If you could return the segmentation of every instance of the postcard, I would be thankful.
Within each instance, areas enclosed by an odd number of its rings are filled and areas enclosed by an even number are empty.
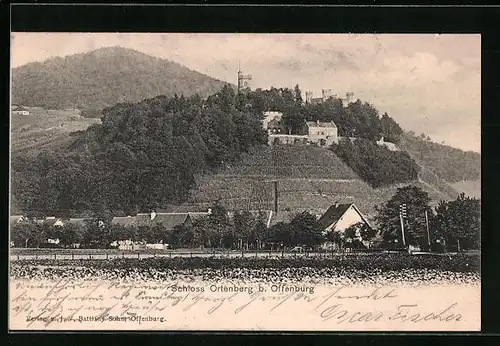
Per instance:
[[[481,36],[468,34],[338,34],[60,33],[11,32],[9,320],[9,330],[292,331],[479,331],[481,327],[480,221],[481,131]]]

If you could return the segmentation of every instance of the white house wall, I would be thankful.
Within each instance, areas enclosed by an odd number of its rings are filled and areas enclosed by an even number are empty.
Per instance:
[[[360,222],[364,222],[360,215],[359,215],[355,209],[351,206],[344,214],[340,220],[337,223],[334,228],[334,231],[339,232],[341,232],[353,225]]]
[[[310,126],[308,130],[308,134],[309,140],[310,140],[314,142],[318,142],[322,139],[326,139],[326,145],[330,145],[333,143],[338,143],[338,129],[335,127],[316,127]]]

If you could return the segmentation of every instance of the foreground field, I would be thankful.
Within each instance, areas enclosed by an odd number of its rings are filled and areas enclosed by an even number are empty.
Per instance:
[[[211,277],[230,278],[241,278],[245,277],[255,279],[271,275],[277,278],[291,278],[298,280],[308,277],[335,278],[339,275],[347,275],[352,280],[358,278],[371,280],[382,274],[386,280],[391,276],[385,277],[385,273],[401,273],[402,277],[395,276],[396,281],[402,278],[406,280],[428,280],[430,277],[421,277],[415,273],[420,270],[423,275],[432,270],[439,274],[438,279],[454,277],[456,272],[472,278],[479,278],[480,266],[480,257],[468,255],[440,256],[397,254],[375,254],[370,256],[358,255],[334,256],[327,258],[312,257],[282,258],[254,257],[250,258],[206,257],[140,258],[120,258],[110,259],[106,261],[93,259],[59,259],[18,260],[11,263],[11,276],[28,277],[77,277],[89,275],[99,277],[128,277],[130,273],[148,279],[149,273],[154,273],[154,277],[172,278],[172,275],[178,278],[184,275],[199,277],[206,279]],[[408,271],[416,271],[406,278],[404,274]]]
[[[19,261],[11,263],[10,280],[10,329],[51,330],[257,330],[340,330],[419,331],[480,330],[480,281],[477,259],[463,256],[441,261],[420,260],[426,267],[432,264],[434,268],[403,268],[412,262],[409,257],[391,256],[386,260],[370,263],[363,259],[343,260],[270,259],[266,260],[232,259],[184,259],[88,261]]]

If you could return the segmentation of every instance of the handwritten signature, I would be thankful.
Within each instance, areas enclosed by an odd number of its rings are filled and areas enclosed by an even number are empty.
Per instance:
[[[437,307],[428,311],[417,302],[407,303],[395,288],[381,287],[366,289],[361,294],[347,286],[341,286],[322,294],[311,294],[305,291],[279,292],[268,292],[258,288],[252,293],[238,291],[225,294],[201,290],[182,292],[172,289],[177,283],[146,285],[129,283],[88,281],[76,282],[61,279],[51,285],[16,282],[11,289],[11,318],[24,318],[27,328],[38,322],[45,328],[54,323],[124,322],[144,323],[157,322],[163,323],[169,320],[168,316],[178,316],[179,311],[196,314],[204,313],[211,317],[217,313],[239,315],[250,310],[275,314],[289,314],[291,310],[300,313],[310,313],[321,322],[341,323],[406,322],[415,323],[428,322],[453,323],[463,320],[462,314],[458,311],[459,303],[454,301],[443,307]],[[376,304],[379,300],[387,303]]]

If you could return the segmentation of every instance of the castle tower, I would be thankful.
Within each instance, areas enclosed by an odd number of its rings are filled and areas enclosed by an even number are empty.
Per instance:
[[[354,97],[354,93],[352,92],[347,92],[346,95],[346,100],[348,104],[353,102]]]
[[[306,99],[306,103],[310,103],[308,104],[312,103],[313,93],[314,92],[308,91],[305,92]]]
[[[252,78],[252,76],[250,75],[244,75],[240,69],[238,72],[238,92],[242,92],[246,90],[250,90],[250,82]]]
[[[333,91],[330,89],[322,89],[322,98],[323,102],[327,101],[329,98],[333,97]]]

